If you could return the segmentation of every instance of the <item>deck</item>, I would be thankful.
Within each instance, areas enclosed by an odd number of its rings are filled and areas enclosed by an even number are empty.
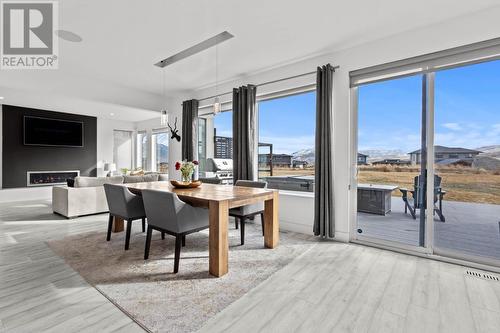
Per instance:
[[[434,219],[435,231],[435,247],[445,250],[450,250],[468,255],[484,257],[500,260],[500,205],[471,203],[447,201],[443,201],[443,213],[447,221],[442,223],[436,215]],[[358,212],[358,228],[362,230],[362,236],[397,242],[410,245],[418,246],[419,232],[419,215],[417,210],[417,219],[415,220],[408,214],[404,214],[404,203],[400,197],[391,197],[392,212],[384,216]]]

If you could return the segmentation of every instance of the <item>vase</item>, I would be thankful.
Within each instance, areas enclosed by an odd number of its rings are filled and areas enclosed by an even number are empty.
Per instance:
[[[193,173],[192,172],[190,173],[182,174],[182,181],[187,183],[191,183],[192,179],[192,177]]]

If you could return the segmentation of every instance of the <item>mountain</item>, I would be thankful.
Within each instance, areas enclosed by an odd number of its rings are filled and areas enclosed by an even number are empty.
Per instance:
[[[303,149],[298,151],[291,154],[292,156],[292,160],[305,161],[307,161],[309,165],[314,165],[315,161],[315,153],[314,148],[309,148],[307,149]]]
[[[500,145],[493,145],[489,146],[485,146],[474,149],[483,152],[479,155],[483,156],[486,156],[500,158]]]
[[[363,150],[359,152],[363,154],[368,155],[368,161],[370,162],[382,160],[384,159],[395,158],[406,160],[409,160],[409,155],[405,152],[401,150],[382,150],[384,149],[376,150]],[[292,160],[306,161],[310,164],[314,165],[315,161],[315,155],[314,148],[309,148],[307,149],[303,149],[296,152],[292,153]]]
[[[377,161],[385,159],[396,159],[409,160],[409,155],[405,152],[401,150],[395,149],[372,149],[370,150],[363,150],[359,151],[359,152],[368,156],[368,161],[371,162]]]

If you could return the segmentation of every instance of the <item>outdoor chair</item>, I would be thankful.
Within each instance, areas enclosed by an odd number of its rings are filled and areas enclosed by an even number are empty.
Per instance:
[[[414,179],[414,190],[409,190],[405,188],[399,188],[402,194],[402,198],[405,204],[405,215],[409,211],[414,220],[416,218],[416,210],[419,209],[425,208],[426,200],[426,195],[424,191],[423,195],[423,199],[420,198],[420,191],[425,189],[420,187],[420,176],[416,176]],[[443,214],[442,205],[442,201],[446,191],[442,190],[441,185],[442,177],[435,175],[434,178],[434,214],[437,214],[442,222],[445,222],[445,217]],[[408,195],[409,192],[411,196]]]

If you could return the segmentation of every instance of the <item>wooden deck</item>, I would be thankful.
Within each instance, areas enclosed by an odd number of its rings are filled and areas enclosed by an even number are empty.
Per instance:
[[[442,222],[435,215],[435,235],[436,247],[447,250],[451,250],[469,255],[485,257],[500,260],[500,205],[470,203],[447,201],[443,201],[443,213],[447,222]],[[417,210],[417,220],[412,219],[410,214],[404,214],[404,203],[400,197],[392,197],[392,212],[384,216],[358,212],[358,228],[362,230],[363,236],[398,242],[410,245],[418,246],[419,228],[419,214]]]

